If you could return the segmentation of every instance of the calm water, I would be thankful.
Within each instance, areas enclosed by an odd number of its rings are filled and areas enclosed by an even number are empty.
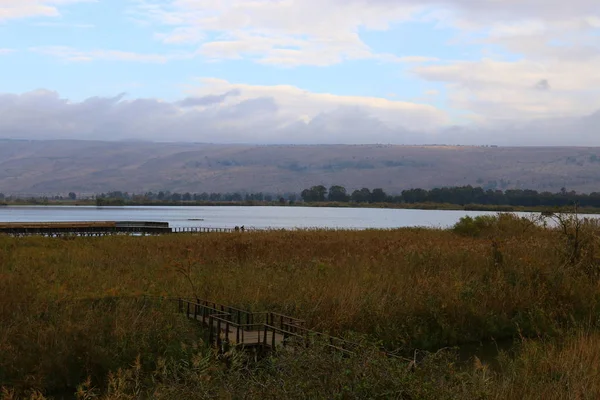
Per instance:
[[[347,208],[285,207],[133,207],[35,206],[0,207],[0,222],[48,222],[71,221],[154,221],[169,222],[171,227],[215,227],[228,228],[243,225],[248,228],[262,229],[267,228],[314,228],[379,229],[405,227],[449,227],[466,215],[474,216],[495,213],[491,212],[448,211],[442,210],[419,210]]]

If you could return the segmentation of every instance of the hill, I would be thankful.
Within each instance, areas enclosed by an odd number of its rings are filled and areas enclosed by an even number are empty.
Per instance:
[[[0,192],[7,194],[53,194],[71,191],[87,194],[116,190],[135,192],[166,190],[182,192],[205,192],[260,191],[273,193],[298,192],[309,186],[339,184],[349,189],[382,187],[389,193],[397,193],[409,188],[429,188],[447,186],[475,185],[495,189],[523,188],[556,192],[563,187],[581,192],[600,191],[600,148],[566,147],[496,147],[440,146],[352,145],[229,145],[181,143],[117,142],[57,140],[41,141],[0,140]]]

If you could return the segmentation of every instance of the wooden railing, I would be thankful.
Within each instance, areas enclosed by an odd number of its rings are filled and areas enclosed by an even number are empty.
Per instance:
[[[274,312],[252,312],[229,306],[205,300],[188,300],[179,298],[178,302],[179,312],[184,313],[189,317],[200,322],[209,329],[209,341],[221,347],[224,342],[244,346],[260,346],[270,348],[274,350],[280,345],[284,347],[291,345],[303,347],[309,347],[318,341],[327,347],[348,354],[354,354],[362,345],[306,328],[306,321]]]
[[[250,228],[246,228],[200,227],[196,226],[192,227],[170,227],[168,222],[138,221],[102,221],[80,222],[46,222],[24,223],[8,223],[0,222],[0,234],[5,234],[15,236],[28,236],[32,235],[49,236],[62,236],[66,235],[77,236],[91,236],[129,234],[149,234],[194,233],[226,233],[252,231],[256,229]]]
[[[176,227],[172,228],[172,233],[230,233],[236,230],[232,228],[224,228],[204,227]]]

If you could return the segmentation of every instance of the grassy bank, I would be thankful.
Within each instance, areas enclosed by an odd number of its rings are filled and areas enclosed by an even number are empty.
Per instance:
[[[142,392],[156,394],[156,398],[264,397],[271,398],[365,398],[379,396],[385,398],[512,398],[516,392],[530,398],[547,386],[548,398],[568,398],[570,393],[600,394],[596,381],[600,339],[596,332],[600,307],[598,228],[592,223],[579,224],[567,217],[564,231],[545,229],[512,217],[464,222],[455,231],[408,229],[389,231],[326,231],[264,232],[187,236],[77,238],[61,239],[0,237],[0,385],[17,390],[37,389],[50,392],[73,387],[91,377],[90,386],[121,399]],[[259,311],[274,310],[305,319],[311,328],[382,345],[413,357],[416,349],[433,351],[476,341],[527,338],[514,359],[503,359],[499,372],[474,362],[466,368],[457,366],[452,351],[442,351],[426,357],[416,365],[383,357],[374,349],[346,359],[316,349],[300,354],[285,354],[256,363],[237,353],[218,356],[197,341],[202,336],[195,327],[172,312],[172,305],[132,301],[80,302],[85,298],[145,295],[195,296]]]
[[[495,205],[473,204],[460,205],[447,203],[367,203],[339,202],[315,202],[311,203],[299,202],[287,203],[259,201],[242,201],[238,202],[222,201],[182,201],[178,202],[168,201],[140,201],[127,200],[123,201],[108,201],[101,206],[157,206],[170,207],[177,206],[210,207],[216,206],[225,207],[237,207],[242,206],[251,207],[255,206],[282,207],[295,207],[368,208],[392,209],[427,210],[474,211],[505,212],[509,213],[516,212],[556,212],[561,209],[557,207],[535,206],[531,207],[525,206]],[[35,201],[22,199],[18,201],[0,202],[0,206],[97,206],[96,200],[61,200]],[[577,211],[581,214],[600,214],[600,208],[592,207],[580,207]]]

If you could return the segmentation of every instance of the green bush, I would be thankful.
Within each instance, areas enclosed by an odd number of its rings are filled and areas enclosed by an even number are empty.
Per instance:
[[[493,237],[501,235],[506,236],[518,236],[532,229],[540,229],[541,227],[536,225],[534,220],[511,213],[499,213],[495,215],[482,215],[474,218],[469,216],[462,217],[453,227],[452,230],[459,235],[473,237],[483,237],[488,236]]]

